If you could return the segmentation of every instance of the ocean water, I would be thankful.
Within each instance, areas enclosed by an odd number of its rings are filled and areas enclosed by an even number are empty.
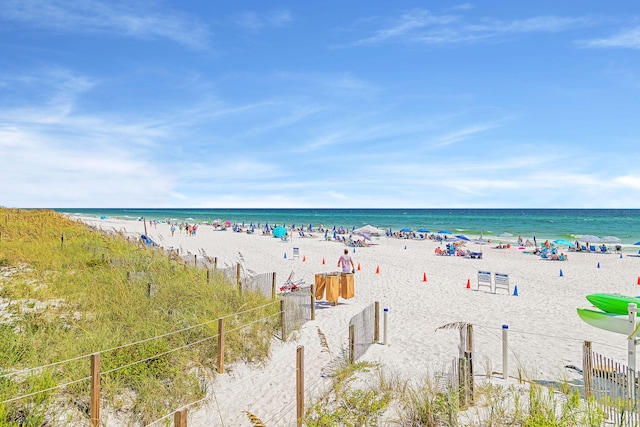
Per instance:
[[[462,234],[470,238],[475,238],[481,235],[486,238],[513,241],[519,236],[530,239],[545,240],[565,239],[574,241],[584,235],[613,236],[620,238],[623,244],[630,245],[640,241],[640,209],[634,209],[81,209],[56,209],[56,211],[74,215],[89,216],[98,218],[102,216],[125,219],[170,220],[179,222],[204,223],[220,219],[234,224],[277,225],[304,227],[311,225],[316,228],[322,223],[325,228],[342,227],[350,229],[369,224],[382,229],[397,231],[403,228],[419,229],[426,228],[433,234],[445,229],[457,235]],[[505,233],[514,235],[505,237]]]

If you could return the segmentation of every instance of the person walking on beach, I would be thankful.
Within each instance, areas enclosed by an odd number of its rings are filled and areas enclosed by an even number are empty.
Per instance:
[[[353,261],[351,257],[348,252],[349,252],[348,249],[344,249],[344,253],[339,259],[338,263],[338,267],[341,267],[343,273],[348,273],[355,272],[355,269]]]

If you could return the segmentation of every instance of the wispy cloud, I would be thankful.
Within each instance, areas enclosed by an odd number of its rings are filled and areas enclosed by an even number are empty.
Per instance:
[[[578,43],[580,46],[591,48],[623,48],[640,49],[640,28],[635,28],[633,29],[621,32],[611,37],[598,39],[584,40]]]
[[[475,22],[470,22],[462,15],[436,15],[427,10],[420,9],[404,13],[383,28],[374,30],[373,35],[367,36],[354,41],[351,45],[375,45],[387,42],[433,44],[448,44],[479,41],[511,34],[520,34],[540,32],[554,33],[573,29],[586,27],[595,24],[592,18],[580,17],[540,16],[524,19],[507,21],[490,18],[483,18]]]
[[[246,29],[253,31],[257,31],[267,27],[281,27],[294,20],[289,10],[277,10],[275,11],[271,11],[264,13],[260,13],[253,11],[244,12],[237,21],[238,25]]]
[[[180,12],[163,7],[162,11],[153,9],[148,2],[126,2],[120,1],[106,2],[94,0],[80,0],[72,2],[60,0],[5,0],[0,10],[0,20],[17,22],[38,28],[50,29],[67,33],[102,33],[118,37],[125,36],[143,39],[168,39],[189,47],[198,49],[207,48],[209,32],[205,24],[193,17]]]

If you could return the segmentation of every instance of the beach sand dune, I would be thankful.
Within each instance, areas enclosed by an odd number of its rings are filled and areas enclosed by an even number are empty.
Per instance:
[[[352,299],[342,300],[334,307],[318,301],[315,321],[310,321],[288,342],[274,341],[270,361],[262,366],[233,365],[229,374],[216,377],[211,386],[212,399],[194,416],[194,425],[208,425],[205,420],[224,420],[225,425],[251,425],[242,411],[254,413],[269,425],[291,425],[295,419],[295,355],[297,345],[305,346],[305,380],[309,396],[328,384],[321,371],[347,344],[349,319],[377,300],[388,309],[388,345],[373,344],[362,359],[381,363],[385,368],[409,380],[445,370],[457,356],[459,339],[457,331],[436,329],[449,322],[468,322],[474,325],[474,357],[476,375],[502,371],[501,330],[503,324],[509,327],[510,376],[526,375],[530,379],[549,381],[578,378],[565,365],[582,366],[582,341],[592,341],[595,350],[625,364],[627,354],[625,337],[591,327],[578,318],[576,307],[589,307],[585,295],[599,292],[617,292],[629,295],[640,295],[637,278],[640,274],[640,259],[609,254],[570,253],[568,262],[549,261],[515,248],[499,249],[467,242],[467,248],[483,252],[482,259],[434,255],[439,243],[428,240],[404,240],[382,237],[373,239],[374,246],[350,249],[350,253],[360,269],[355,275],[356,296]],[[200,226],[195,237],[176,232],[173,237],[167,224],[161,223],[154,227],[147,226],[149,236],[166,247],[181,248],[182,253],[200,254],[203,249],[209,257],[217,257],[219,267],[242,262],[245,269],[259,273],[276,272],[279,286],[292,272],[310,284],[317,273],[337,271],[337,262],[345,245],[324,240],[322,235],[312,238],[299,238],[296,233],[288,243],[269,236],[215,230],[209,226]],[[476,288],[478,271],[508,274],[512,291],[493,294]],[[86,222],[106,230],[124,231],[138,235],[144,232],[144,224],[138,221],[98,220],[84,218]],[[318,328],[326,335],[332,354],[322,351],[317,332]],[[299,248],[300,258],[293,259],[293,247]],[[518,287],[518,296],[513,295],[514,286]],[[472,289],[465,288],[469,279]]]

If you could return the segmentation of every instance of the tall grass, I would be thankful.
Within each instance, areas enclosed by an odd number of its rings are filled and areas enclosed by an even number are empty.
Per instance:
[[[21,210],[0,208],[0,301],[8,304],[0,313],[0,402],[25,394],[84,378],[89,375],[89,360],[84,358],[45,369],[13,375],[17,371],[100,352],[102,372],[114,371],[102,376],[103,401],[116,411],[125,411],[132,420],[148,422],[165,415],[177,407],[199,399],[204,393],[201,379],[216,370],[216,319],[270,303],[257,293],[239,293],[236,287],[217,275],[208,284],[204,271],[188,267],[179,259],[129,241],[124,236],[110,235],[47,210]],[[266,319],[225,335],[225,359],[229,362],[240,360],[259,361],[268,357],[269,342],[277,327],[277,303],[225,319],[225,329],[230,330],[260,319]],[[40,425],[53,405],[84,413],[89,400],[89,381],[80,381],[67,387],[0,405],[0,425]],[[197,325],[202,325],[180,333],[126,347],[121,346]],[[187,346],[197,340],[205,340],[202,344]]]

